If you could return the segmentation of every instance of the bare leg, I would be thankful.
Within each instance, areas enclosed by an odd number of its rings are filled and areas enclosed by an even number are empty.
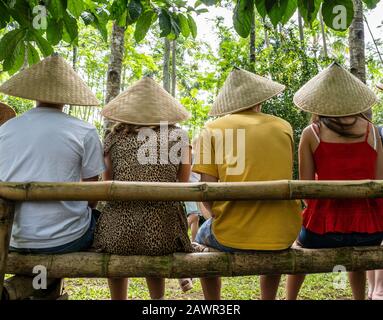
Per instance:
[[[109,280],[108,278],[108,283],[111,295],[111,299],[114,300],[127,300],[128,280],[127,278],[110,278]]]
[[[379,270],[375,270],[375,282],[374,291],[372,297],[373,300],[383,300],[383,269]]]
[[[264,275],[260,277],[261,296],[261,300],[275,300],[276,298],[277,293],[281,277],[280,273],[279,275]]]
[[[201,283],[205,299],[206,300],[220,300],[221,298],[221,278],[219,277],[210,277],[208,278],[201,278]]]
[[[288,275],[287,278],[287,290],[286,288],[287,294],[287,300],[297,300],[299,292],[304,281],[306,275],[302,274],[299,274],[295,275]]]
[[[165,279],[163,278],[161,278],[147,277],[146,280],[150,295],[151,299],[154,300],[159,300],[164,298],[165,290]]]
[[[366,278],[366,272],[364,271],[358,271],[356,272],[349,272],[348,274],[354,300],[365,300],[365,296]]]
[[[191,230],[191,241],[194,242],[198,231],[198,228],[199,216],[195,214],[190,214],[188,218],[188,223]]]
[[[371,299],[374,291],[375,285],[375,270],[369,270],[371,271],[367,271],[368,287],[368,299]]]

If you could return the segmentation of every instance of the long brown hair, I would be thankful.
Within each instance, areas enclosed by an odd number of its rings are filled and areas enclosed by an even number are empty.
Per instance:
[[[369,121],[362,113],[348,118],[353,118],[353,121],[350,123],[346,123],[342,121],[342,117],[332,117],[313,115],[311,122],[319,125],[323,124],[329,129],[334,132],[343,137],[350,138],[360,138],[364,136],[364,134],[356,134],[351,132],[352,129],[357,122],[359,118],[363,118]]]

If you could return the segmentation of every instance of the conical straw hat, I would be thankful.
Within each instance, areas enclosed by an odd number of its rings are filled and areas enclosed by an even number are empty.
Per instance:
[[[0,86],[0,92],[13,96],[47,103],[58,104],[78,105],[83,106],[95,106],[100,104],[95,96],[90,89],[68,63],[61,57],[57,55],[53,55],[26,69],[20,72]]]
[[[377,88],[379,88],[381,90],[383,90],[383,83],[379,84],[378,83]]]
[[[167,122],[173,124],[189,119],[190,115],[184,107],[164,89],[149,77],[144,77],[115,98],[104,107],[102,111],[102,115],[110,120],[137,125],[158,125],[162,122]]]
[[[285,86],[268,79],[247,71],[235,67],[234,69],[226,80],[209,114],[211,116],[220,116],[248,109],[269,99],[281,93],[285,88]]]
[[[337,63],[334,63],[309,81],[294,95],[294,102],[297,107],[307,112],[318,115],[335,117],[355,115],[363,112],[371,108],[378,101],[377,97],[372,90],[368,88],[365,84]]]
[[[15,117],[16,115],[15,111],[9,106],[5,104],[0,102],[0,126],[10,119]]]

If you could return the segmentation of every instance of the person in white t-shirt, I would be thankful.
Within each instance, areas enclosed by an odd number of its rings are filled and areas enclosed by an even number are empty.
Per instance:
[[[97,181],[99,176],[105,169],[102,146],[95,126],[61,112],[65,104],[78,105],[97,105],[98,101],[90,90],[63,58],[55,55],[21,72],[0,86],[0,92],[15,96],[37,101],[36,107],[9,121],[0,127],[0,181],[23,182],[64,182]],[[10,250],[25,253],[40,253],[44,254],[76,252],[88,249],[92,245],[96,219],[93,209],[97,204],[84,201],[48,201],[43,202],[20,202],[16,204],[15,215],[10,244]]]

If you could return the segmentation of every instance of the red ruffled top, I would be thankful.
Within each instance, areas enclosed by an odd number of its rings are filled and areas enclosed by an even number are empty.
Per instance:
[[[303,226],[307,229],[318,234],[331,233],[370,233],[383,232],[383,199],[312,199],[307,201],[307,207],[303,212]],[[367,141],[369,134],[369,124],[365,141],[354,143],[330,143],[319,140],[319,145],[314,153],[314,159],[316,170],[316,180],[353,180],[376,179],[377,152]]]

